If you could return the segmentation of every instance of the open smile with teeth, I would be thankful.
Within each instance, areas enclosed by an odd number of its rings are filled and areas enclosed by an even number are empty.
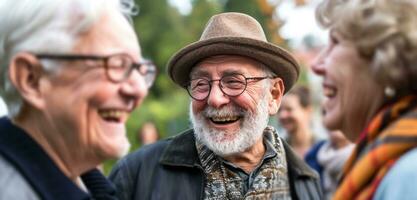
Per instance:
[[[99,110],[99,114],[105,121],[114,122],[122,122],[123,116],[124,116],[126,112],[124,111],[119,110],[115,110],[111,109],[113,110]]]
[[[233,123],[239,120],[242,117],[236,116],[215,116],[217,117],[212,117],[210,118],[211,122],[215,123],[216,124],[224,124]]]

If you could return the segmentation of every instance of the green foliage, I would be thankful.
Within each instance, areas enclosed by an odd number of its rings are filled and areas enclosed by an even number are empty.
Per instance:
[[[267,22],[268,18],[260,9],[257,1],[255,0],[246,0],[245,3],[242,3],[242,0],[228,0],[226,4],[225,3],[224,11],[227,12],[240,12],[245,13],[257,19],[262,26],[263,27],[267,27]],[[272,34],[270,30],[268,29],[264,29],[265,33],[267,36],[268,40],[270,40]]]
[[[193,4],[193,8],[191,12],[187,17],[186,15],[186,22],[188,29],[186,30],[190,33],[190,37],[192,41],[194,41],[198,40],[206,24],[210,18],[212,16],[222,11],[222,5],[216,2],[204,0],[195,0],[191,3]]]

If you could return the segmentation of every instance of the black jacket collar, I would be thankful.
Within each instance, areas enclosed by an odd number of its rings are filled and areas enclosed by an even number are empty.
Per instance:
[[[166,148],[163,153],[160,161],[162,164],[176,166],[183,166],[190,167],[201,166],[195,145],[195,139],[193,130],[190,129],[176,136],[171,139],[172,140]],[[318,178],[318,175],[303,161],[291,150],[288,144],[282,139],[281,140],[285,148],[285,152],[287,163],[288,168],[290,172],[296,179],[306,177],[310,177],[316,179]]]
[[[315,179],[319,179],[319,175],[308,166],[303,160],[299,158],[296,154],[291,148],[290,146],[285,140],[281,139],[282,142],[284,146],[287,162],[288,170],[291,174],[292,172],[295,177],[301,178],[299,177],[310,177]]]
[[[91,199],[91,197],[72,182],[69,178],[65,176],[39,145],[22,129],[12,124],[8,118],[4,117],[0,119],[0,154],[16,168],[34,189],[37,192],[41,199],[51,199],[55,200],[64,199]],[[85,175],[88,179],[94,177],[101,182],[105,180],[104,176],[99,177],[95,171],[93,173]],[[91,187],[87,186],[91,191]],[[106,188],[107,191],[110,188]]]
[[[184,166],[188,167],[201,166],[198,155],[195,145],[195,140],[193,131],[194,130],[190,129],[176,136],[171,139],[172,140],[168,145],[161,156],[160,163],[167,165],[178,166]]]

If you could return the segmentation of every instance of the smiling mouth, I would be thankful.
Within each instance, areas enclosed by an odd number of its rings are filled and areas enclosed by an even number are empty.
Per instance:
[[[225,116],[219,117],[219,116],[217,117],[211,117],[209,118],[211,122],[215,123],[216,124],[223,125],[233,123],[239,120],[242,117],[236,116]]]
[[[323,92],[324,96],[328,97],[329,98],[335,97],[337,93],[337,90],[333,87],[332,87],[327,86],[323,87]]]
[[[106,121],[115,123],[119,123],[122,122],[122,118],[125,113],[125,111],[118,110],[112,109],[108,109],[110,110],[99,110],[98,112],[101,117]]]

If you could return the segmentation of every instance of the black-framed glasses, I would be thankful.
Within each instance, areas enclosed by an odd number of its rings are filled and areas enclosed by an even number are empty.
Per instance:
[[[194,99],[200,101],[205,100],[210,94],[213,81],[219,81],[220,90],[226,95],[230,97],[236,97],[240,95],[245,91],[247,87],[248,81],[252,80],[254,81],[258,81],[269,78],[271,79],[276,77],[265,76],[263,77],[246,77],[241,74],[236,74],[232,75],[226,75],[220,78],[215,80],[209,80],[205,78],[200,78],[192,79],[188,85],[187,90],[190,96]]]
[[[157,73],[155,65],[150,61],[145,61],[138,63],[134,62],[133,58],[127,54],[116,54],[107,56],[87,55],[80,55],[46,54],[33,54],[39,59],[65,60],[71,61],[76,60],[85,60],[104,61],[104,66],[106,73],[106,75],[110,81],[118,83],[123,81],[127,79],[130,75],[134,69],[138,70],[140,74],[144,77],[145,83],[149,89],[153,84]]]

